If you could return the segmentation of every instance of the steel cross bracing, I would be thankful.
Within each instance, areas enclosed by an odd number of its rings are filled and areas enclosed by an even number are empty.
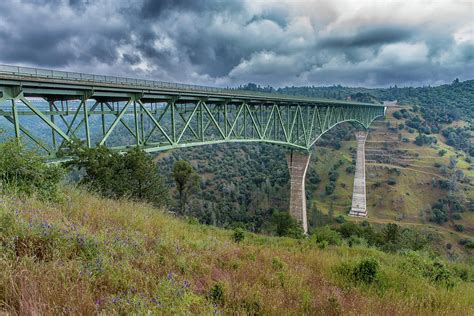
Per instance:
[[[124,83],[101,82],[17,73],[2,72],[0,66],[0,123],[3,116],[7,125],[0,125],[19,141],[27,141],[36,145],[54,158],[65,143],[81,138],[89,147],[104,145],[119,150],[140,146],[150,152],[191,146],[229,142],[261,142],[275,144],[307,151],[328,130],[341,122],[355,122],[367,129],[373,120],[384,115],[385,107],[381,105],[334,100],[311,99],[273,94],[253,94],[248,92],[223,89],[190,89],[186,86],[166,87]],[[30,123],[32,116],[37,121],[34,125]]]

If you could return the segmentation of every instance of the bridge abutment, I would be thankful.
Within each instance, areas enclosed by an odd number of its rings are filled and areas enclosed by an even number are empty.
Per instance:
[[[367,216],[366,199],[366,191],[365,168],[365,144],[367,136],[367,131],[357,131],[355,134],[357,143],[356,164],[354,181],[352,201],[352,206],[349,214],[350,216],[365,217]]]
[[[290,215],[298,221],[302,226],[305,233],[308,231],[305,188],[305,178],[311,154],[292,151],[287,155],[287,159],[290,177]]]

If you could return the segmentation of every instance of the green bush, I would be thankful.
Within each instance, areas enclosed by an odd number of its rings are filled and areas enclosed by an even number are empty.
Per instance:
[[[214,304],[222,303],[224,299],[224,286],[222,282],[216,282],[211,288],[209,292],[208,297],[209,298],[211,302],[216,303]]]
[[[377,280],[379,270],[380,266],[378,261],[374,258],[366,258],[356,263],[352,262],[343,262],[335,267],[335,271],[339,276],[343,278],[345,282],[351,283],[362,284],[370,284]]]
[[[389,185],[396,185],[397,183],[396,179],[391,177],[391,178],[388,179],[387,182]]]
[[[325,242],[330,245],[340,245],[342,244],[342,240],[340,234],[336,231],[332,230],[329,226],[325,226],[323,227],[317,228],[312,231],[312,235],[314,239],[315,238],[317,243],[321,243]]]
[[[335,219],[338,224],[343,224],[345,223],[345,219],[343,215],[338,215]]]
[[[442,285],[446,286],[447,288],[451,288],[454,286],[454,282],[452,278],[452,274],[451,273],[444,263],[437,261],[427,268],[425,272],[425,276],[429,278],[432,282]]]
[[[334,191],[336,186],[336,182],[332,181],[330,181],[325,187],[325,191],[326,195],[331,195]]]
[[[394,118],[398,120],[402,118],[402,114],[398,111],[397,111],[392,114]]]
[[[463,232],[465,228],[464,229],[464,225],[460,224],[455,224],[454,226],[457,231],[459,232]]]
[[[285,264],[280,258],[276,257],[272,258],[272,268],[276,271],[280,271],[284,269],[285,265]]]
[[[372,283],[376,279],[379,268],[379,262],[374,258],[368,258],[360,261],[353,269],[352,273],[355,281],[362,282],[368,284]]]
[[[351,165],[347,167],[346,170],[347,173],[352,174],[355,172],[355,166]]]
[[[469,241],[468,243],[464,244],[464,247],[467,249],[474,249],[474,241]]]
[[[77,169],[85,173],[79,183],[87,185],[90,188],[97,191],[105,197],[112,198],[119,198],[124,197],[147,202],[152,203],[157,206],[164,206],[168,201],[168,190],[164,185],[157,165],[149,155],[137,147],[123,154],[114,151],[104,146],[100,146],[96,148],[88,148],[79,143],[71,145],[66,152],[73,157],[73,160],[67,163],[67,166]]]
[[[22,194],[29,196],[35,194],[39,198],[43,200],[57,200],[59,197],[59,184],[63,176],[63,172],[62,168],[56,165],[49,164],[45,164],[45,159],[36,153],[21,146],[14,139],[0,145],[0,191],[4,193],[9,192],[11,193]]]
[[[304,237],[304,233],[300,224],[287,212],[282,211],[273,213],[272,218],[272,222],[275,227],[275,231],[278,236],[285,236],[299,239]]]
[[[347,243],[349,247],[358,246],[362,246],[367,247],[368,244],[366,240],[362,237],[355,236],[351,236],[348,240],[347,238]]]
[[[244,240],[245,236],[244,230],[241,228],[236,228],[234,231],[232,236],[234,241],[238,243],[239,243]]]

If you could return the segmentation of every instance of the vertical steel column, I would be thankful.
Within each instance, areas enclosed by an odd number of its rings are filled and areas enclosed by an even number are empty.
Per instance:
[[[57,147],[56,136],[56,134],[53,128],[51,128],[52,141],[53,151],[56,151]],[[53,112],[53,102],[55,101],[51,101],[49,102],[50,114],[50,119],[53,124],[55,124],[55,118],[52,112]]]
[[[140,121],[141,139],[141,144],[144,145],[145,132],[144,119],[144,115],[143,111],[140,106],[139,112],[140,116]],[[145,106],[144,103],[143,106]]]
[[[244,115],[243,118],[243,138],[246,138],[247,134],[246,131],[247,133],[247,115],[248,107],[247,103],[245,103],[243,111],[244,111],[243,114]],[[247,112],[246,110],[247,108]]]
[[[228,105],[226,101],[224,104],[224,132],[226,139],[229,138],[230,135],[228,133],[228,115],[227,110],[228,112],[227,105]]]
[[[19,143],[20,143],[20,129],[19,118],[17,108],[16,100],[14,99],[11,100],[12,104],[12,109],[14,128],[16,141]]]
[[[174,99],[172,100],[171,101],[171,116],[172,134],[172,140],[173,144],[176,144],[176,130],[175,113],[175,103]]]
[[[140,137],[139,130],[138,119],[137,102],[135,101],[133,101],[134,111],[134,119],[135,133],[136,145],[139,146],[140,144]]]
[[[104,103],[102,102],[100,103],[101,107],[101,116],[102,132],[102,136],[105,136],[106,130],[105,120],[104,107]]]
[[[85,134],[86,140],[86,144],[88,148],[91,148],[91,146],[90,129],[88,117],[87,98],[85,95],[82,99],[83,108],[84,116]]]
[[[204,125],[203,106],[203,102],[201,101],[200,100],[198,104],[200,108],[199,109],[200,128],[200,140],[203,141],[204,141]]]

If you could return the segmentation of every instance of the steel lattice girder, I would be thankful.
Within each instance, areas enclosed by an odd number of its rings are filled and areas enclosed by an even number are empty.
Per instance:
[[[18,141],[24,135],[53,157],[64,144],[76,138],[82,138],[88,146],[106,145],[121,151],[133,146],[140,146],[149,152],[201,145],[229,142],[265,142],[307,151],[323,134],[336,125],[343,122],[355,122],[367,129],[373,120],[385,114],[385,107],[381,105],[333,100],[321,100],[274,95],[252,96],[233,92],[227,96],[220,93],[184,92],[180,90],[141,90],[134,87],[87,84],[79,84],[75,82],[59,82],[46,78],[7,80],[0,75],[0,101],[11,101],[11,107],[0,106],[0,117],[6,117]],[[45,127],[50,129],[51,133],[37,136],[20,123],[22,116],[33,116],[39,119]],[[49,108],[40,108],[30,101],[31,97],[44,99],[49,104]],[[72,100],[79,104],[76,108],[67,106]],[[118,126],[125,128],[124,132],[118,131]],[[17,104],[21,104],[24,110],[19,110]],[[114,142],[108,140],[115,136]],[[57,145],[57,137],[61,145]]]

